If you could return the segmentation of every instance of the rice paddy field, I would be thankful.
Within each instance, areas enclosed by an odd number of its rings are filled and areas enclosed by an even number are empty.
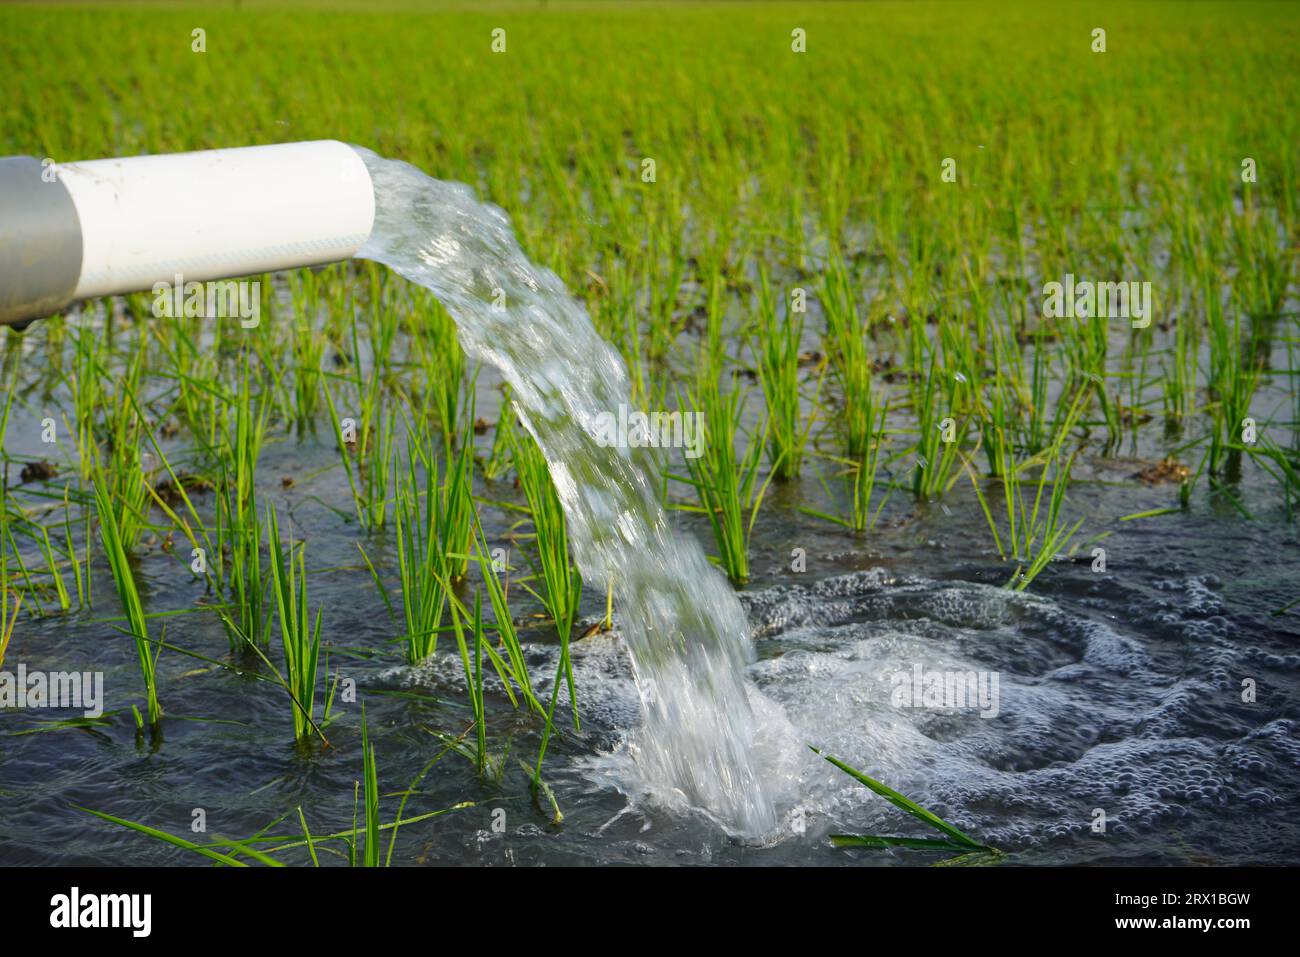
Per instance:
[[[1300,837],[1300,296],[1300,10],[1284,3],[363,3],[229,3],[16,4],[0,7],[0,154],[74,160],[320,139],[341,139],[468,186],[506,212],[530,261],[555,271],[626,366],[632,410],[680,413],[697,431],[647,454],[653,494],[739,593],[754,647],[744,671],[776,827],[749,834],[644,772],[637,736],[648,675],[626,655],[616,583],[581,580],[559,490],[498,369],[462,349],[454,318],[429,292],[366,260],[258,277],[260,323],[158,315],[150,293],[92,301],[0,337],[0,671],[99,673],[103,713],[0,699],[0,865],[814,864],[1296,864]],[[921,695],[922,674],[990,676],[993,699],[974,709]]]

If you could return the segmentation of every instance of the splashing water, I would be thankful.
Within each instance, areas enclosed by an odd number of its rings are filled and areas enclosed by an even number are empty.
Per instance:
[[[747,695],[744,667],[754,657],[746,617],[734,593],[693,540],[674,533],[656,496],[651,463],[633,450],[600,444],[597,418],[630,403],[628,378],[621,357],[599,337],[587,315],[552,271],[532,265],[520,250],[503,210],[478,201],[469,187],[433,179],[408,163],[385,159],[358,146],[375,186],[376,214],[371,238],[356,256],[384,264],[407,279],[431,290],[456,321],[462,346],[472,358],[495,365],[512,388],[517,412],[542,449],[565,514],[574,560],[586,580],[602,587],[611,581],[639,692],[644,724],[632,748],[638,770],[656,791],[667,792],[711,814],[726,830],[758,836],[776,828],[775,806],[758,773],[754,750],[756,723]]]

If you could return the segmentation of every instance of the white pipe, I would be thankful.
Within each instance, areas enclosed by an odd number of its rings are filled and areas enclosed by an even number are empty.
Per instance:
[[[8,237],[0,223],[0,323],[53,313],[50,303],[151,290],[156,283],[206,281],[322,264],[349,258],[365,244],[374,223],[375,202],[371,180],[361,156],[351,147],[335,140],[284,144],[58,164],[54,177],[33,161],[26,177],[45,172],[40,181],[19,182],[18,166],[0,180],[0,214],[13,210],[11,230],[22,234]],[[58,225],[60,240],[20,254],[15,249],[39,243],[42,232]],[[69,197],[77,223],[68,226],[66,208]],[[53,179],[65,195],[56,198],[49,190]],[[69,236],[81,235],[79,252]]]

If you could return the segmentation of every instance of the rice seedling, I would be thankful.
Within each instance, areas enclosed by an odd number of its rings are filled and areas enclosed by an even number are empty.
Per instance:
[[[481,774],[485,772],[487,764],[486,706],[484,696],[482,663],[485,640],[480,594],[476,593],[471,625],[473,647],[471,652],[465,633],[459,601],[452,595],[451,608],[452,623],[464,670],[467,693],[472,711],[476,741],[475,762],[477,771]]]
[[[473,397],[472,378],[468,390],[463,388],[465,381],[465,364],[463,352],[457,339],[455,323],[444,307],[421,292],[417,301],[418,311],[412,321],[417,324],[411,339],[413,357],[421,371],[421,377],[425,390],[421,398],[422,416],[432,420],[444,438],[444,445],[450,447],[463,433],[465,424],[473,421],[472,403]]]
[[[756,367],[766,406],[768,426],[766,431],[769,466],[777,479],[790,479],[799,476],[805,446],[814,423],[815,414],[802,415],[799,374],[804,321],[802,309],[781,309],[780,314],[765,270],[760,272],[759,310],[753,347],[757,355]]]
[[[299,433],[315,430],[319,411],[322,386],[322,370],[328,338],[317,331],[313,321],[324,311],[330,311],[326,288],[329,280],[327,274],[305,270],[290,274],[288,281],[293,317],[291,321],[290,372],[292,377],[291,404],[295,425]]]
[[[889,496],[889,492],[881,496],[873,511],[872,502],[881,463],[881,456],[884,446],[888,405],[887,400],[876,414],[870,407],[866,410],[872,425],[868,437],[870,444],[866,446],[857,461],[843,460],[851,469],[850,509],[848,518],[805,507],[803,511],[851,529],[856,533],[862,533],[874,527]]]
[[[474,508],[471,489],[472,449],[467,443],[452,459],[440,483],[439,459],[427,434],[422,440],[413,436],[408,439],[405,469],[394,468],[394,528],[407,660],[412,663],[423,661],[434,653],[443,625],[450,586],[464,575],[473,528]],[[386,604],[393,607],[378,572],[363,549],[362,553]]]
[[[99,392],[100,376],[100,361],[98,355],[98,337],[83,327],[75,336],[72,368],[70,374],[70,386],[74,407],[74,423],[76,446],[79,451],[78,463],[82,482],[90,481],[94,459],[91,453],[96,448],[95,427],[102,404]]]
[[[1061,515],[1074,459],[1073,455],[1063,461],[1063,446],[1082,408],[1088,392],[1082,391],[1077,394],[1054,443],[1048,450],[1022,461],[1016,460],[1012,444],[1005,436],[999,435],[998,446],[1002,459],[999,472],[1002,487],[1006,538],[1004,542],[983,489],[966,463],[978,499],[1001,559],[1017,561],[1017,569],[1006,585],[1023,591],[1053,559],[1064,550],[1082,525],[1083,517],[1071,524]],[[1038,480],[1033,484],[1032,500],[1024,491],[1021,473],[1033,468],[1039,468]],[[1052,479],[1050,494],[1047,490],[1049,475]]]
[[[1270,321],[1282,311],[1295,266],[1295,254],[1278,241],[1278,235],[1286,229],[1275,210],[1256,207],[1250,184],[1243,184],[1243,214],[1232,218],[1232,245],[1235,249],[1237,268],[1234,278],[1233,294],[1247,313],[1257,320]]]
[[[67,590],[54,553],[49,534],[49,529],[44,526],[39,526],[40,536],[39,543],[42,554],[45,559],[49,577],[54,586],[60,611],[67,612],[71,607],[71,600]]]
[[[811,750],[839,769],[917,820],[942,833],[942,838],[887,837],[872,835],[831,835],[832,843],[837,847],[854,847],[878,849],[901,848],[923,850],[938,850],[956,852],[963,854],[979,854],[996,856],[1001,852],[979,842],[895,790],[815,747],[810,746]]]
[[[844,432],[846,453],[850,459],[858,459],[866,452],[874,425],[872,413],[872,362],[867,350],[869,323],[865,317],[859,319],[856,297],[847,269],[839,257],[831,259],[823,276],[822,303],[826,325],[825,346],[842,405],[834,419]]]
[[[22,604],[22,594],[15,590],[12,595],[13,607],[9,607],[11,595],[9,584],[7,555],[0,551],[0,668],[2,668]]]
[[[528,501],[533,530],[531,559],[534,563],[534,577],[541,580],[541,589],[536,588],[524,579],[519,584],[541,603],[552,620],[560,641],[561,652],[546,716],[546,726],[534,774],[534,789],[538,787],[541,766],[548,745],[561,679],[567,684],[571,704],[573,727],[580,727],[578,699],[570,655],[570,643],[581,600],[583,581],[570,559],[567,528],[563,512],[544,458],[530,435],[518,433],[512,455],[519,480]]]
[[[129,821],[91,808],[79,807],[78,809],[99,819],[131,830],[172,846],[194,853],[216,863],[228,866],[244,867],[248,865],[236,857],[216,850],[211,846],[200,844],[151,826]],[[272,866],[281,866],[274,859],[268,858],[262,862]],[[246,848],[241,849],[252,856],[257,856]],[[218,846],[229,846],[225,843]]]
[[[127,550],[121,531],[120,513],[110,497],[110,486],[101,468],[97,463],[94,474],[94,495],[102,542],[126,621],[125,631],[134,642],[145,691],[149,727],[156,733],[163,713],[157,695],[157,662],[162,650],[161,642],[155,651]]]
[[[90,512],[82,498],[84,521],[84,539],[85,555],[84,559],[79,559],[73,539],[71,520],[71,504],[69,500],[69,487],[65,483],[64,492],[63,551],[72,570],[77,594],[77,605],[78,609],[89,607],[91,602],[91,580],[89,572],[91,539],[90,530]]]
[[[452,582],[459,581],[466,576],[469,565],[471,544],[473,540],[473,526],[477,516],[473,495],[474,473],[474,458],[472,442],[466,441],[458,448],[446,448],[445,453],[448,459],[447,472],[441,492],[444,517],[443,528],[443,540]],[[431,446],[425,445],[426,452],[431,455]]]
[[[514,624],[508,602],[507,588],[501,582],[494,559],[488,546],[476,510],[474,514],[475,557],[491,607],[499,644],[506,651],[504,660],[489,644],[484,646],[513,705],[519,705],[511,686],[517,687],[528,706],[539,715],[545,711],[533,691],[522,646]]]
[[[31,600],[34,613],[38,616],[43,616],[45,612],[39,597],[42,590],[25,561],[13,534],[14,523],[8,511],[8,502],[4,501],[5,510],[0,511],[0,554],[12,554],[17,564],[18,572],[22,580],[22,589]]]
[[[567,639],[562,637],[561,663],[556,675],[549,708],[543,706],[533,691],[522,647],[512,619],[505,594],[476,516],[475,521],[475,553],[492,609],[498,641],[504,651],[504,656],[488,642],[482,608],[482,592],[476,592],[473,611],[468,610],[451,589],[447,590],[454,631],[464,671],[476,737],[475,764],[480,775],[486,773],[489,759],[487,746],[486,711],[483,678],[483,660],[485,656],[499,677],[512,705],[519,707],[514,688],[518,689],[528,708],[546,719],[546,726],[536,768],[527,770],[533,775],[535,788],[540,785],[540,769],[551,731],[558,690],[563,676],[567,673],[571,677],[571,666],[567,654]],[[575,728],[578,721],[575,702]]]
[[[1283,508],[1287,521],[1294,521],[1297,505],[1300,501],[1300,457],[1295,450],[1285,449],[1267,435],[1259,440],[1259,447],[1245,447],[1247,451],[1258,465],[1274,478],[1283,491]]]
[[[147,523],[149,506],[148,477],[145,471],[142,446],[149,430],[133,397],[139,394],[148,354],[142,349],[137,349],[129,364],[124,378],[113,383],[116,391],[130,398],[127,402],[109,403],[105,411],[108,433],[108,459],[105,467],[97,475],[109,483],[108,494],[110,500],[118,503],[119,538],[128,554],[134,550]],[[81,454],[98,455],[96,447],[92,444]],[[100,375],[110,382],[108,371],[100,366]]]
[[[155,320],[149,327],[152,338],[166,357],[166,365],[158,370],[158,375],[173,382],[175,398],[172,404],[172,412],[196,443],[198,453],[208,465],[217,461],[217,450],[224,428],[224,412],[234,402],[223,387],[222,357],[194,334],[194,321],[174,316]]]
[[[929,500],[941,497],[957,480],[960,451],[965,433],[965,421],[962,415],[961,398],[965,390],[963,378],[955,374],[947,374],[937,368],[937,358],[932,354],[925,379],[916,391],[918,440],[915,450],[915,467],[913,475],[913,493],[918,499]]]
[[[267,528],[267,543],[271,562],[271,579],[275,597],[285,670],[284,683],[293,705],[293,721],[295,740],[302,743],[321,730],[314,719],[314,706],[321,654],[321,633],[322,609],[317,608],[314,625],[308,613],[307,578],[303,548],[290,539],[285,553],[285,544],[281,536],[276,512],[273,506],[268,509]]]
[[[493,440],[489,454],[481,463],[480,472],[487,481],[493,482],[505,475],[513,465],[511,454],[514,433],[517,427],[516,420],[507,388],[503,396],[500,413],[494,431]]]
[[[380,860],[379,792],[374,748],[370,741],[368,727],[363,708],[362,721],[362,744],[363,766],[362,792],[364,799],[365,842],[361,866],[378,868]],[[353,835],[349,847],[350,863],[356,867],[358,862],[357,854],[358,840],[356,826],[356,816],[354,811]]]
[[[270,616],[261,555],[263,528],[259,512],[256,484],[257,465],[264,439],[269,406],[264,402],[255,403],[248,391],[248,372],[245,366],[243,392],[236,402],[234,429],[223,451],[216,489],[216,529],[213,555],[217,588],[234,603],[234,615],[223,615],[232,648],[266,645],[269,640]]]
[[[1253,356],[1253,349],[1243,332],[1240,312],[1234,311],[1230,320],[1216,300],[1207,300],[1207,321],[1209,332],[1210,361],[1209,386],[1214,424],[1210,437],[1209,469],[1212,474],[1226,474],[1230,477],[1239,473],[1243,433],[1248,431],[1251,404],[1260,381],[1260,369]]]
[[[533,530],[531,559],[535,560],[535,578],[542,582],[539,590],[523,579],[519,583],[542,604],[551,618],[562,641],[566,646],[578,613],[582,589],[582,579],[570,561],[567,527],[561,505],[552,483],[546,461],[530,435],[516,432],[512,455],[520,484],[527,498]]]
[[[330,390],[326,387],[325,394],[338,450],[359,522],[368,532],[385,528],[392,501],[389,484],[394,465],[393,448],[396,435],[396,410],[390,406],[385,413],[378,411],[378,404],[372,402],[373,420],[363,411],[361,423],[350,417],[340,417]]]
[[[690,482],[699,497],[699,509],[708,519],[719,554],[716,560],[734,583],[743,584],[749,580],[749,541],[761,504],[774,475],[774,470],[760,483],[759,475],[766,435],[755,436],[744,453],[737,457],[736,446],[743,409],[743,395],[733,382],[725,391],[713,380],[703,379],[689,397],[690,409],[702,425],[701,456],[686,459]]]

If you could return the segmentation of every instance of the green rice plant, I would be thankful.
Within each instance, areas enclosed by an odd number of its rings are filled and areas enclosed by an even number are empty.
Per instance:
[[[825,348],[838,389],[842,405],[834,419],[845,434],[846,455],[851,459],[859,459],[868,449],[873,428],[872,405],[872,360],[868,353],[869,318],[859,316],[855,291],[847,270],[841,258],[835,253],[824,274],[821,300],[826,323]]]
[[[985,453],[990,476],[1000,476],[1004,458],[1004,439],[1013,434],[1014,423],[1011,410],[1015,408],[1013,395],[1009,395],[1000,371],[987,393],[976,397],[979,403],[978,420],[980,431],[980,443]]]
[[[686,459],[690,482],[700,499],[699,509],[708,518],[719,553],[717,562],[735,584],[744,584],[749,578],[749,540],[764,497],[776,470],[759,483],[759,474],[766,434],[754,437],[739,460],[736,449],[743,409],[743,395],[734,383],[725,391],[711,378],[702,378],[689,398],[691,410],[701,424],[701,456]]]
[[[1287,521],[1294,521],[1296,515],[1297,505],[1300,501],[1300,455],[1294,450],[1285,449],[1270,437],[1266,435],[1261,437],[1257,447],[1246,446],[1245,448],[1257,465],[1277,481],[1283,492],[1283,508]]]
[[[961,415],[961,401],[965,383],[956,375],[946,374],[937,369],[937,357],[931,356],[927,374],[920,387],[918,396],[915,400],[919,435],[915,451],[916,465],[913,478],[913,493],[920,501],[940,498],[958,478],[957,468],[960,462],[960,451],[965,433],[965,423]]]
[[[390,480],[395,462],[393,455],[393,449],[396,432],[396,409],[390,408],[386,414],[380,417],[380,425],[372,436],[374,444],[363,458],[364,468],[362,483],[365,492],[363,509],[361,513],[363,526],[372,532],[386,527],[390,505]]]
[[[317,608],[314,625],[308,614],[307,580],[304,550],[289,539],[287,559],[275,509],[270,506],[267,518],[267,544],[270,556],[272,586],[275,596],[285,669],[284,684],[293,704],[293,720],[295,740],[300,743],[307,741],[313,733],[319,733],[319,726],[314,717],[315,690],[319,680],[322,609]]]
[[[764,269],[760,274],[759,310],[753,342],[757,371],[767,410],[767,438],[769,465],[774,476],[783,480],[799,476],[804,451],[815,419],[815,410],[804,417],[801,408],[799,369],[804,321],[802,312],[788,309],[779,310]]]
[[[868,444],[857,461],[841,460],[850,467],[852,476],[849,514],[848,518],[804,507],[802,511],[846,527],[858,534],[873,529],[889,496],[888,492],[882,497],[873,511],[872,500],[881,463],[881,456],[884,446],[888,403],[887,399],[877,414],[868,407],[872,423]]]
[[[292,377],[292,407],[295,426],[300,434],[310,430],[314,431],[319,412],[322,383],[322,369],[328,338],[317,331],[313,320],[326,306],[323,287],[327,283],[324,275],[309,269],[290,272],[287,279],[292,304],[290,373]]]
[[[540,780],[540,768],[553,727],[552,722],[560,683],[568,665],[567,652],[562,651],[561,663],[556,675],[549,708],[543,706],[533,691],[524,655],[494,563],[490,556],[476,515],[475,522],[475,552],[495,618],[498,640],[505,653],[504,657],[487,639],[482,610],[481,592],[476,593],[472,614],[449,589],[453,626],[466,677],[466,685],[473,715],[477,746],[473,756],[480,775],[487,771],[486,705],[483,690],[483,658],[485,654],[499,678],[513,706],[520,706],[513,689],[517,687],[529,709],[547,719],[536,769],[529,768],[536,788]],[[467,623],[473,639],[473,656],[465,634]],[[562,640],[562,648],[567,648],[567,641]]]
[[[1048,416],[1050,407],[1049,392],[1052,385],[1051,371],[1053,355],[1042,329],[1033,338],[1033,358],[1028,387],[1029,398],[1028,411],[1028,420],[1022,423],[1021,435],[1026,446],[1030,451],[1036,452],[1042,449],[1050,439],[1050,427]]]
[[[1082,390],[1077,394],[1052,447],[1023,461],[1016,461],[1013,445],[1005,436],[999,436],[998,446],[1003,457],[999,471],[1002,488],[1006,538],[1004,543],[988,501],[968,462],[966,466],[981,508],[994,538],[1001,559],[1017,561],[1017,570],[1006,584],[1018,591],[1024,590],[1053,559],[1064,550],[1083,524],[1083,517],[1070,524],[1062,517],[1062,509],[1071,474],[1074,455],[1063,461],[1063,445],[1081,412],[1087,392]],[[1039,469],[1031,498],[1024,490],[1021,474],[1035,467]],[[1050,475],[1052,481],[1050,493],[1046,491]]]
[[[93,452],[96,448],[95,429],[102,403],[99,390],[100,380],[99,338],[88,330],[82,327],[74,338],[74,349],[69,388],[73,398],[74,412],[74,426],[80,476],[83,482],[89,481],[93,470]]]
[[[106,390],[103,383],[98,387],[105,393],[128,396],[128,402],[110,401],[104,409],[108,435],[107,471],[98,473],[109,482],[108,495],[110,500],[118,503],[118,526],[121,542],[127,553],[133,552],[147,523],[150,496],[142,456],[142,445],[147,440],[148,426],[139,410],[136,398],[139,394],[148,356],[143,348],[136,350],[122,379],[114,381],[102,366],[99,373],[112,388]],[[96,455],[95,446],[90,445],[89,454]]]
[[[1232,217],[1232,237],[1237,267],[1234,277],[1234,294],[1246,312],[1259,321],[1275,318],[1282,309],[1295,265],[1295,253],[1292,245],[1278,239],[1283,230],[1274,211],[1256,207],[1250,184],[1246,184],[1242,215]]]
[[[199,452],[211,462],[216,462],[216,451],[224,425],[224,410],[231,400],[221,386],[221,356],[196,339],[193,320],[178,316],[155,319],[150,328],[163,353],[167,356],[167,366],[158,373],[175,383],[175,399],[172,409],[197,444]]]
[[[647,354],[646,339],[637,304],[637,291],[625,263],[614,262],[606,272],[608,276],[600,282],[601,297],[589,303],[589,308],[593,308],[592,319],[602,336],[617,349],[626,365],[630,382],[629,396],[630,406],[638,408],[652,408],[656,406],[653,395],[652,372]]]
[[[676,241],[677,235],[668,216],[658,215],[647,225],[648,247],[642,268],[642,284],[647,322],[646,350],[648,359],[653,363],[663,362],[669,355],[675,339],[681,328],[676,308],[677,300],[687,269],[685,257],[680,254]]]
[[[854,779],[922,823],[942,833],[942,838],[887,837],[872,835],[831,835],[832,843],[837,847],[852,847],[878,849],[902,848],[906,849],[951,851],[960,853],[999,856],[1000,852],[990,846],[982,844],[902,794],[815,747],[810,746],[811,750]]]
[[[26,595],[31,599],[33,612],[39,616],[54,613],[66,613],[72,604],[61,573],[60,560],[55,556],[47,527],[24,510],[7,513],[4,521],[0,525],[0,544],[6,545],[16,562]],[[17,535],[33,545],[36,554],[25,557]],[[50,608],[40,602],[42,596],[51,597],[57,607]],[[37,558],[44,561],[43,570],[37,563]]]
[[[433,654],[442,622],[450,577],[449,560],[442,539],[448,519],[442,507],[444,499],[438,492],[438,461],[432,454],[423,459],[426,491],[422,498],[416,471],[417,456],[408,445],[407,472],[395,480],[395,532],[401,587],[401,599],[406,632],[407,658],[412,664],[424,660]]]
[[[192,558],[204,560],[198,573],[227,605],[217,610],[232,653],[259,653],[269,642],[271,617],[261,550],[264,528],[257,504],[256,469],[263,445],[270,406],[264,398],[254,399],[250,389],[250,370],[244,353],[240,373],[240,390],[222,403],[220,438],[213,450],[217,463],[212,524],[206,522],[188,492],[186,479],[173,466],[155,435],[147,433],[156,457],[182,507],[183,517],[149,485],[146,491],[190,545]],[[230,423],[231,406],[234,413],[234,425]]]
[[[96,463],[93,479],[96,509],[100,526],[102,542],[127,624],[124,630],[132,639],[135,645],[146,694],[148,722],[154,733],[158,730],[162,713],[157,694],[157,663],[163,647],[160,642],[156,651],[152,648],[146,619],[125,543],[121,531],[120,513],[110,497],[110,485],[103,473],[102,466]]]
[[[546,722],[536,764],[533,769],[533,791],[535,797],[542,792],[541,769],[551,736],[561,681],[566,682],[571,705],[573,728],[580,728],[579,706],[570,653],[570,643],[580,604],[583,584],[581,576],[570,561],[565,518],[544,457],[529,434],[517,434],[512,454],[520,484],[528,501],[533,528],[533,554],[535,577],[540,578],[542,585],[540,591],[523,580],[520,584],[544,607],[554,623],[560,642],[560,654],[546,715]]]
[[[425,387],[422,402],[425,413],[435,424],[444,438],[444,445],[450,445],[463,435],[466,425],[473,422],[473,414],[465,396],[472,400],[472,387],[465,393],[465,359],[457,337],[455,322],[442,305],[421,290],[416,295],[419,312],[414,316],[411,340],[412,354],[421,372],[421,379]]]
[[[72,570],[77,594],[78,608],[86,608],[90,606],[91,593],[90,586],[91,578],[89,573],[90,553],[90,510],[83,507],[83,514],[85,518],[85,556],[84,560],[78,558],[72,535],[71,510],[69,486],[65,483],[64,492],[63,551]],[[81,504],[85,504],[83,496]]]
[[[1073,461],[1072,457],[1064,466],[1056,465],[1053,470],[1041,468],[1031,507],[1022,490],[1015,463],[1009,460],[1002,480],[1007,497],[1008,534],[1018,567],[1007,587],[1014,585],[1016,590],[1024,590],[1051,560],[1063,551],[1085,521],[1081,517],[1070,526],[1062,516],[1061,511]],[[1044,512],[1043,497],[1049,471],[1055,476]],[[991,528],[995,528],[990,513],[981,496],[981,504]],[[995,534],[995,540],[1001,552],[1001,543]]]
[[[1075,383],[1086,382],[1096,385],[1098,398],[1105,401],[1105,391],[1103,387],[1107,377],[1107,368],[1106,364],[1109,346],[1108,331],[1109,318],[1101,315],[1056,321],[1070,323],[1067,333],[1061,337],[1063,351],[1066,362],[1066,379]]]
[[[473,614],[470,622],[473,642],[472,654],[466,638],[459,601],[452,595],[451,608],[452,624],[464,670],[468,695],[473,716],[476,739],[475,764],[479,774],[485,773],[487,762],[486,708],[483,690],[483,678],[482,663],[485,640],[480,593],[476,593]]]
[[[34,578],[14,537],[13,529],[15,525],[26,522],[26,517],[19,513],[11,513],[7,493],[3,501],[4,509],[0,511],[0,554],[8,555],[11,551],[17,564],[18,573],[22,580],[22,588],[31,600],[34,614],[41,617],[45,614],[39,598],[41,591],[40,585]]]
[[[1200,342],[1200,326],[1184,313],[1180,313],[1175,324],[1175,340],[1172,353],[1163,363],[1164,373],[1162,377],[1164,415],[1167,426],[1174,430],[1181,429],[1183,423],[1191,416],[1196,402],[1197,358]]]
[[[502,584],[493,558],[488,547],[477,511],[474,511],[475,557],[492,610],[499,644],[506,651],[504,660],[489,644],[484,646],[513,705],[519,706],[511,686],[517,687],[530,709],[539,714],[546,713],[533,691],[522,646],[515,628],[508,602],[507,587]]]
[[[154,827],[130,821],[90,808],[78,807],[77,809],[109,823],[115,824],[178,848],[192,852],[218,864],[237,867],[244,867],[248,865],[233,855],[220,852],[208,845],[202,845]],[[244,852],[256,858],[261,854],[248,848],[240,848]],[[262,862],[274,866],[283,866],[273,859],[267,858]],[[217,846],[228,846],[224,843]]]
[[[0,668],[2,668],[22,604],[22,593],[15,591],[12,596],[13,606],[9,606],[10,594],[7,560],[7,554],[0,554]]]
[[[582,578],[570,561],[566,520],[544,456],[528,433],[516,433],[512,454],[520,484],[527,499],[534,532],[532,539],[536,576],[541,582],[541,590],[522,580],[520,584],[540,602],[552,619],[559,635],[566,646],[578,613],[582,589]]]
[[[515,416],[507,386],[503,396],[500,412],[494,431],[493,440],[489,454],[482,463],[481,473],[487,481],[492,482],[505,475],[513,465],[511,457],[511,450],[513,446],[513,435],[517,427]]]
[[[215,499],[216,542],[208,541],[217,586],[221,594],[233,604],[235,613],[221,615],[233,651],[268,645],[272,618],[261,554],[263,527],[257,500],[256,469],[264,439],[269,406],[266,401],[255,402],[249,390],[248,368],[245,363],[242,390],[235,403],[234,429],[223,448]]]
[[[439,483],[439,460],[427,434],[423,440],[409,436],[405,469],[394,468],[394,527],[407,657],[412,664],[425,660],[434,653],[443,622],[449,587],[465,574],[474,518],[471,478],[472,448],[467,443],[448,465],[445,479]],[[366,558],[375,581],[387,603],[387,593],[372,563]]]
[[[344,371],[328,376],[350,386],[350,404],[355,424],[355,442],[349,441],[359,457],[365,456],[372,447],[373,433],[384,425],[379,412],[394,380],[392,354],[397,328],[397,315],[380,293],[383,286],[382,274],[370,262],[363,267],[371,286],[368,308],[350,304],[342,310],[348,319],[346,355],[336,356]],[[340,431],[339,418],[328,382],[323,382],[323,388],[328,401],[337,439]],[[368,336],[363,339],[361,329],[363,320]],[[344,451],[344,441],[339,438],[340,451]]]
[[[1214,428],[1211,433],[1208,466],[1211,474],[1226,474],[1230,477],[1239,473],[1242,435],[1261,376],[1260,368],[1254,357],[1254,349],[1242,328],[1241,312],[1234,310],[1230,321],[1215,296],[1207,301],[1207,324],[1209,332],[1210,367],[1207,384],[1211,399]]]
[[[71,601],[56,559],[48,528],[44,526],[38,526],[41,536],[38,543],[47,566],[49,577],[55,589],[60,611],[67,612],[71,607]]]
[[[370,740],[363,707],[362,728],[363,781],[365,841],[361,867],[380,867],[380,850],[379,791],[374,747]],[[350,847],[350,864],[357,866],[357,844],[356,815],[354,809],[353,835]]]
[[[1291,442],[1293,448],[1300,451],[1300,336],[1292,334],[1287,341],[1287,369],[1285,373],[1296,387],[1291,388],[1291,401],[1290,416],[1292,425]],[[1300,331],[1300,314],[1292,318],[1297,330],[1292,331]]]
[[[13,593],[14,606],[11,612],[9,606],[10,590],[8,541],[10,537],[9,528],[9,499],[7,468],[0,475],[0,668],[3,662],[22,603],[22,593],[15,589]],[[7,392],[3,410],[0,414],[0,449],[3,449],[13,395],[11,387]]]
[[[396,410],[390,406],[386,412],[380,412],[377,402],[370,405],[374,418],[363,411],[361,421],[339,416],[331,391],[327,386],[324,390],[338,450],[359,522],[368,532],[385,528],[391,503],[389,482],[395,462],[393,450],[396,433]]]
[[[70,486],[65,483],[62,501],[62,519],[47,523],[44,519],[53,514],[60,505],[50,505],[37,508],[17,508],[7,488],[0,490],[0,549],[7,555],[11,549],[37,614],[44,615],[46,611],[39,601],[38,594],[52,595],[59,613],[67,613],[73,606],[73,597],[68,589],[64,574],[64,568],[71,569],[77,608],[88,607],[90,598],[90,578],[86,572],[89,562],[89,510],[82,510],[86,519],[87,539],[85,559],[79,557],[72,536],[72,511]],[[25,559],[17,536],[21,536],[34,547],[36,555]],[[32,494],[58,502],[51,490]],[[36,567],[35,556],[44,562],[43,572]],[[0,418],[0,442],[3,438],[4,422]],[[55,534],[62,530],[62,541],[56,540]]]

